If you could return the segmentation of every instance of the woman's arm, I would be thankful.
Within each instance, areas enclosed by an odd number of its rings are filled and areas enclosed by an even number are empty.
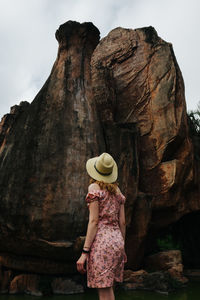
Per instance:
[[[89,220],[88,224],[86,237],[84,245],[83,249],[84,248],[90,249],[91,246],[95,237],[97,230],[98,223],[99,211],[99,205],[98,201],[94,201],[89,204]]]
[[[84,248],[86,248],[90,249],[97,231],[97,228],[99,216],[99,207],[98,198],[97,200],[90,203],[89,206],[89,219],[86,236],[86,237],[83,249]],[[98,190],[100,189],[99,185],[95,183],[91,184],[90,184],[88,188],[88,192]]]
[[[89,220],[88,224],[86,237],[84,245],[85,250],[89,250],[91,246],[96,235],[98,222],[99,216],[99,207],[98,198],[97,201],[94,201],[89,204]],[[82,253],[78,261],[77,262],[77,268],[80,273],[84,274],[86,271],[86,270],[84,266],[88,254],[86,253]],[[88,189],[88,193],[89,192],[92,190],[98,190],[101,188],[96,184],[91,184]]]
[[[126,228],[125,215],[124,204],[121,204],[120,208],[119,221],[119,225],[124,241],[125,239]]]

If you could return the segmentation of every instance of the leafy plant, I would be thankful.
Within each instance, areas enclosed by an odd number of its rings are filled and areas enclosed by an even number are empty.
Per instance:
[[[180,250],[181,248],[181,246],[179,242],[177,240],[176,243],[172,237],[173,236],[169,234],[161,238],[158,238],[157,240],[157,244],[161,251],[170,250]]]
[[[194,148],[194,152],[195,158],[196,160],[200,160],[200,154],[199,156],[200,150],[200,101],[199,103],[196,110],[190,110],[188,113],[188,121],[190,137],[191,137]]]
[[[189,123],[190,128],[190,132],[195,135],[199,135],[200,133],[200,107],[198,110],[194,111],[192,110],[188,112],[188,115],[190,119],[191,123],[190,125]]]

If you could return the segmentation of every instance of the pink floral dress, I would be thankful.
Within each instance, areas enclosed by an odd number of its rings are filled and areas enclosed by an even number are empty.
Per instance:
[[[124,244],[124,240],[121,233],[119,226],[119,217],[120,205],[125,202],[125,198],[123,194],[118,194],[114,195],[105,190],[96,190],[88,193],[86,197],[86,201],[88,205],[93,201],[99,201],[99,219],[97,232],[95,238],[91,247],[91,250],[87,260],[87,283],[88,287],[93,288],[102,288],[109,287],[113,286],[114,281],[121,282],[123,281],[123,274],[125,259]]]

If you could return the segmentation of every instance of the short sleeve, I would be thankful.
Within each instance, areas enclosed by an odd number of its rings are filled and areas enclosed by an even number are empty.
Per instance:
[[[99,201],[100,195],[100,190],[95,190],[93,191],[88,192],[87,196],[86,194],[86,199],[85,199],[87,204],[90,205],[88,204],[94,201]]]
[[[121,192],[120,197],[120,204],[124,204],[126,200],[126,198]]]

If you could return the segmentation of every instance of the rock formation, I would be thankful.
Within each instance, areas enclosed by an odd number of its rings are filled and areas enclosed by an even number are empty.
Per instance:
[[[116,28],[100,41],[93,54],[91,63],[92,67],[93,91],[105,136],[106,143],[110,152],[114,153],[120,163],[122,177],[121,181],[127,197],[127,216],[128,226],[126,243],[128,258],[128,266],[136,269],[140,266],[143,255],[145,241],[147,234],[150,230],[157,230],[174,222],[184,215],[192,210],[199,209],[199,201],[189,202],[187,193],[194,184],[192,144],[188,134],[188,130],[183,80],[171,44],[167,43],[161,39],[153,28],[149,27],[135,30]],[[134,134],[125,137],[120,145],[119,138],[122,129],[118,129],[116,136],[110,128],[114,126],[120,128],[129,128],[129,132],[137,127]],[[133,149],[133,153],[127,149]],[[131,145],[133,138],[135,142]],[[123,179],[127,185],[123,184]]]
[[[92,107],[92,100],[90,66],[91,55],[99,40],[99,31],[90,23],[81,24],[74,22],[69,22],[57,29],[56,36],[59,43],[58,55],[50,75],[45,84],[32,103],[23,110],[19,110],[16,114],[12,112],[5,118],[11,120],[9,123],[2,120],[1,131],[0,165],[1,213],[0,217],[1,231],[0,235],[1,251],[10,252],[21,255],[31,255],[41,257],[57,259],[63,261],[69,260],[74,253],[70,250],[74,239],[85,232],[87,211],[84,200],[88,179],[85,175],[85,162],[89,156],[93,155],[103,148],[103,140],[101,140],[101,130]]]
[[[155,232],[175,222],[188,213],[200,210],[198,172],[195,167],[192,142],[189,137],[184,92],[184,83],[171,45],[160,38],[152,27],[133,30],[120,28],[113,29],[106,37],[99,41],[99,30],[91,23],[80,23],[69,21],[59,27],[55,34],[59,44],[58,55],[48,79],[31,104],[24,102],[12,108],[10,114],[4,115],[0,125],[0,262],[5,268],[43,274],[64,274],[64,265],[67,274],[75,273],[75,261],[78,255],[75,245],[76,238],[85,234],[88,214],[84,199],[87,191],[88,177],[85,171],[85,163],[88,158],[106,151],[114,155],[119,167],[119,181],[121,189],[126,196],[126,213],[127,225],[126,248],[128,259],[127,267],[136,271],[142,264],[147,242]]]

